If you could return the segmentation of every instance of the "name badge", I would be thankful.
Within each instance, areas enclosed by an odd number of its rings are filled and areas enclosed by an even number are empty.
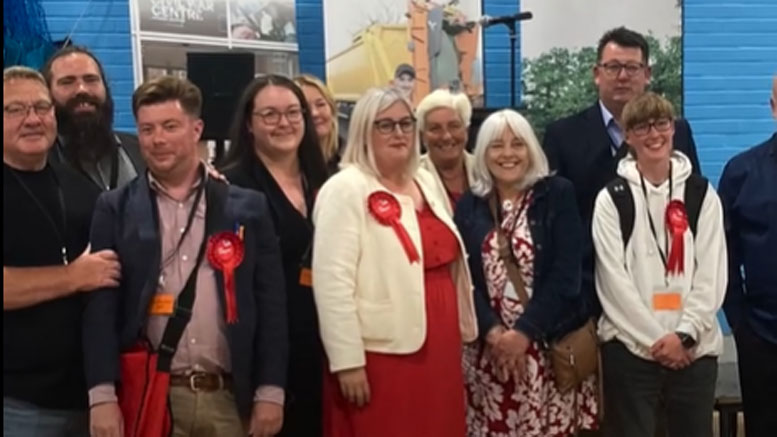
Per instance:
[[[308,287],[312,287],[313,283],[312,282],[312,271],[310,268],[304,267],[300,269],[299,282],[300,285]]]
[[[175,298],[173,294],[167,293],[158,293],[153,297],[149,307],[149,314],[157,316],[169,316],[173,314],[175,305]]]
[[[681,293],[663,288],[655,291],[653,295],[653,311],[678,311],[683,309],[682,301]]]

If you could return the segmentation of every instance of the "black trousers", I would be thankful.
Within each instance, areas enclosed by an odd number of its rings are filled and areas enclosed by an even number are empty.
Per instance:
[[[662,414],[666,419],[666,429],[668,437],[711,437],[715,386],[717,375],[717,357],[701,357],[685,369],[671,370],[655,362],[643,359],[633,354],[619,341],[609,341],[602,346],[602,358],[605,408],[604,433],[605,437],[654,437],[657,424],[657,414]],[[659,400],[661,400],[665,411],[658,411]]]
[[[739,375],[742,394],[745,424],[745,432],[748,437],[772,437],[777,435],[777,345],[767,342],[752,331],[747,321],[743,320],[734,332],[738,358]]]

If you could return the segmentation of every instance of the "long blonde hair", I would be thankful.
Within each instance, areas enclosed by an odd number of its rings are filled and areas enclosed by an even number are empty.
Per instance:
[[[329,89],[321,80],[314,76],[307,74],[303,74],[293,79],[300,87],[309,86],[316,88],[330,107],[332,118],[332,126],[327,137],[320,142],[325,161],[328,162],[338,153],[338,132],[337,111],[334,97]]]

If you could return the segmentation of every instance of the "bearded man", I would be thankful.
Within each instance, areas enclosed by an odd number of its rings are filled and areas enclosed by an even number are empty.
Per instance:
[[[48,157],[53,162],[67,163],[103,190],[114,189],[127,183],[144,171],[145,167],[139,151],[137,136],[131,134],[115,132],[113,128],[114,114],[114,103],[106,81],[103,67],[93,53],[84,47],[68,46],[56,52],[42,69],[54,102],[58,129],[58,138]]]

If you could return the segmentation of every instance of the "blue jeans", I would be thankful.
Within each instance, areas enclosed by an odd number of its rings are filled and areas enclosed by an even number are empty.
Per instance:
[[[88,420],[88,415],[86,411],[74,410],[54,410],[41,408],[29,403],[10,398],[4,397],[3,416],[3,437],[89,437]]]

